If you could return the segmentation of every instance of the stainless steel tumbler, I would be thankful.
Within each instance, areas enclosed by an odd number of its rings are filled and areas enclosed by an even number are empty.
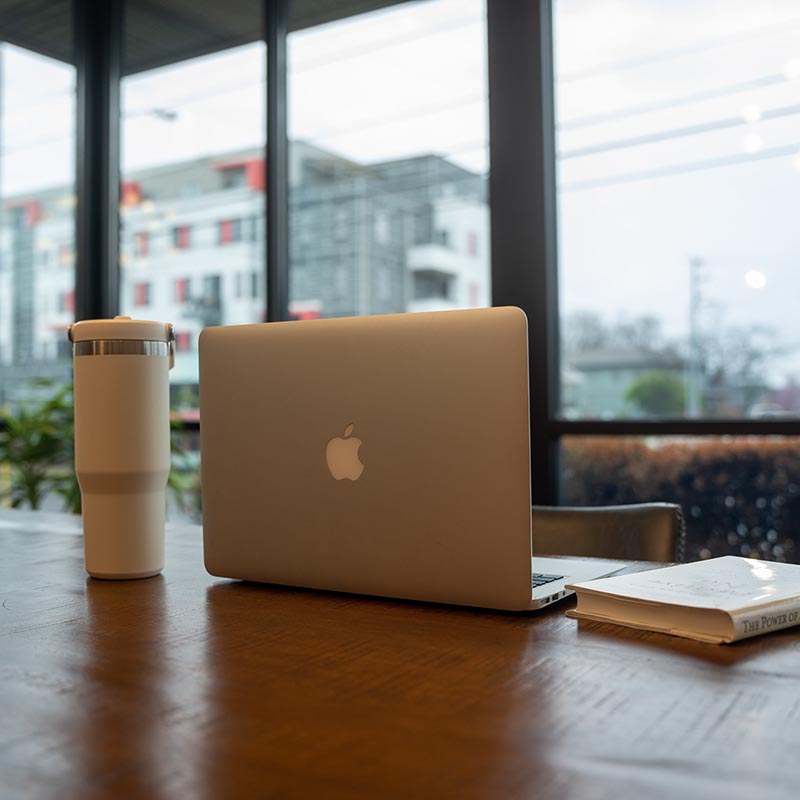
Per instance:
[[[82,498],[85,568],[92,577],[111,579],[143,578],[159,574],[164,566],[164,532],[166,505],[166,486],[170,468],[169,371],[174,362],[174,337],[171,324],[117,316],[112,320],[88,320],[75,323],[68,330],[74,353],[75,462]]]

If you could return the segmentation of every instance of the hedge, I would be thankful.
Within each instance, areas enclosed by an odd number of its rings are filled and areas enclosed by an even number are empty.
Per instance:
[[[693,560],[731,554],[750,556],[770,560],[796,562],[800,556],[800,441],[778,437],[670,438],[666,444],[663,440],[627,437],[565,438],[563,452],[564,465],[562,495],[564,504],[586,506],[658,501],[679,503],[682,507],[687,520],[686,560]]]

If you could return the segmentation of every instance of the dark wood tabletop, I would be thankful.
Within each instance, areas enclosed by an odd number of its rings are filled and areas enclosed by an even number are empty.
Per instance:
[[[83,570],[80,520],[71,516],[0,510],[0,796],[7,798],[540,798],[798,798],[800,787],[800,628],[730,645],[713,645],[565,618],[571,600],[538,614],[498,613],[224,581],[204,573],[200,527],[170,527],[164,576],[139,581],[109,582],[88,579]]]

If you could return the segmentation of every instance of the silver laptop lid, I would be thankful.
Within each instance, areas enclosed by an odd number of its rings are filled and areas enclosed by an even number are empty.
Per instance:
[[[200,393],[205,567],[214,575],[324,589],[509,609],[527,608],[531,601],[530,480],[527,320],[516,307],[458,311],[208,328],[200,336]]]

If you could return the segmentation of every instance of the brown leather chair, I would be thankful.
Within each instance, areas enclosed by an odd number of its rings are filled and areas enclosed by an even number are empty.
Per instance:
[[[665,562],[683,561],[684,552],[685,522],[680,505],[664,503],[646,503],[619,506],[597,507],[556,507],[532,506],[533,553],[540,555],[562,555]]]

